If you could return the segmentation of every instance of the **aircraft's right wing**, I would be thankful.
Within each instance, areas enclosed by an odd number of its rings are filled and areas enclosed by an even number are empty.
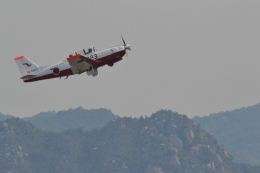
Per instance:
[[[79,74],[85,71],[91,66],[95,68],[96,67],[97,67],[100,62],[98,61],[93,60],[87,57],[83,56],[80,54],[67,58],[67,60],[69,63],[71,67],[74,74]]]

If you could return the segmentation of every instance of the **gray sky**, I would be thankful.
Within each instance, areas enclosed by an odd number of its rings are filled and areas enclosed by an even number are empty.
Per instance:
[[[1,80],[0,101],[0,112],[20,117],[31,116],[39,112],[53,110],[57,111],[82,106],[87,109],[98,108],[106,108],[121,116],[133,116],[148,115],[160,109],[170,109],[189,116],[202,115],[244,107],[260,103],[260,48],[260,0],[224,0],[212,1],[206,0],[150,1],[130,0],[132,1],[112,0],[108,1],[56,0],[33,1],[3,0],[0,6],[0,48],[1,52],[0,75]],[[25,83],[20,79],[21,75],[13,58],[23,55],[39,65],[50,65],[66,58],[71,53],[92,46],[101,49],[115,45],[122,44],[121,33],[132,48],[129,57],[111,67],[106,66],[99,69],[99,75],[94,78],[84,74],[72,76],[65,80],[53,79],[30,83]]]

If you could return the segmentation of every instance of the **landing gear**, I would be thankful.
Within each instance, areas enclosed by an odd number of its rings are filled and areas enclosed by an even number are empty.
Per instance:
[[[111,67],[115,64],[112,63],[110,64],[107,65]]]
[[[86,70],[88,76],[93,76],[93,77],[98,75],[98,73],[97,68],[92,68],[94,67],[90,66],[89,69]]]
[[[96,68],[94,68],[94,73],[91,75],[94,77],[98,75],[98,72]]]

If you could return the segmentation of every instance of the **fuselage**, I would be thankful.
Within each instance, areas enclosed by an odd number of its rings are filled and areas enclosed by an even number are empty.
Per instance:
[[[54,78],[61,77],[67,77],[71,75],[78,74],[82,74],[80,73],[85,72],[89,69],[88,68],[79,70],[76,69],[72,67],[68,60],[69,58],[74,56],[81,55],[91,60],[93,60],[94,64],[90,64],[91,68],[93,68],[96,70],[100,67],[106,65],[113,66],[113,64],[121,60],[122,60],[122,58],[125,54],[126,53],[125,46],[121,45],[122,46],[117,46],[106,49],[100,50],[96,50],[93,48],[88,49],[87,51],[85,50],[75,52],[75,54],[69,56],[67,59],[57,63],[56,64],[44,67],[39,67],[39,68],[36,72],[31,75],[35,75],[34,76],[33,78],[25,79],[24,82],[31,82],[41,80]],[[82,63],[79,60],[78,63]]]

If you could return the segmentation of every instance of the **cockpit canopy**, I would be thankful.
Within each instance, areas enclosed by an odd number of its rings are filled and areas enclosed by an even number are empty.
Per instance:
[[[71,57],[79,54],[83,55],[87,55],[92,53],[96,51],[95,47],[93,45],[91,48],[85,49],[75,52],[75,54],[72,54],[68,56]]]

